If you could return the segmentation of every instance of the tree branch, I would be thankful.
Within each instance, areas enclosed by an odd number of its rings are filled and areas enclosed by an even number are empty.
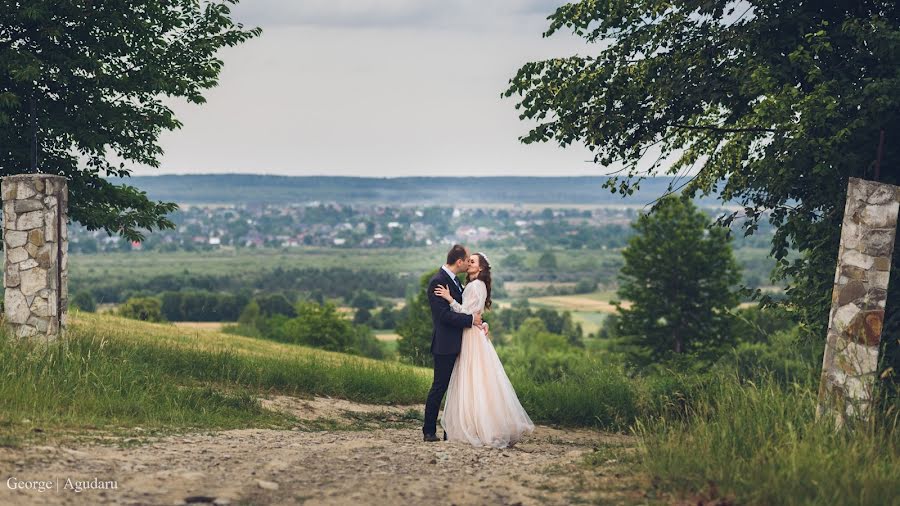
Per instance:
[[[697,125],[675,124],[667,124],[668,127],[692,130],[704,130],[722,133],[744,133],[748,132],[767,133],[772,133],[778,130],[759,127],[734,128],[728,127],[720,127],[712,125]]]

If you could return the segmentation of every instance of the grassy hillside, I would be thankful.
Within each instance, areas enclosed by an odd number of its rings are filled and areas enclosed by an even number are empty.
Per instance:
[[[297,423],[289,417],[262,409],[256,398],[263,393],[282,393],[301,396],[326,395],[373,403],[402,404],[420,403],[430,383],[430,370],[232,335],[129,320],[113,316],[72,311],[69,339],[45,348],[19,345],[0,335],[0,395],[0,442],[12,444],[34,434],[91,428],[112,430],[136,426],[168,430],[262,426],[288,427]]]

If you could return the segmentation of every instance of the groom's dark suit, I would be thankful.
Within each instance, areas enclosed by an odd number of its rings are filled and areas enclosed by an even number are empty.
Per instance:
[[[441,402],[447,390],[454,365],[461,348],[463,328],[471,327],[474,319],[472,315],[453,312],[446,300],[433,293],[438,285],[449,286],[450,293],[457,302],[462,303],[462,286],[441,267],[428,284],[427,293],[433,321],[433,331],[431,349],[434,360],[434,374],[433,383],[426,401],[423,430],[424,434],[435,434],[437,417]]]

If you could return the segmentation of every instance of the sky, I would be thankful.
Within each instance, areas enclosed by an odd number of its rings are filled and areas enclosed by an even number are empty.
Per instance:
[[[534,0],[244,0],[232,9],[234,18],[248,27],[261,26],[263,35],[219,53],[224,65],[218,87],[206,91],[207,104],[168,103],[185,126],[161,136],[161,168],[133,167],[133,175],[218,173],[391,177],[410,176],[518,176],[601,175],[608,171],[590,162],[590,153],[580,146],[563,149],[554,144],[523,145],[517,138],[527,132],[529,124],[518,119],[514,98],[500,98],[510,79],[526,61],[597,51],[567,33],[543,39],[548,15],[565,1]]]

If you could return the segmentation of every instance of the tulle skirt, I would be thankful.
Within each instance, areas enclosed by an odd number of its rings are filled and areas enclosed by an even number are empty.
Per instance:
[[[454,366],[447,392],[447,397],[441,421],[442,426],[449,440],[467,442],[475,446],[488,446],[503,448],[513,445],[534,430],[534,424],[520,403],[491,342],[478,327],[464,329],[460,354]]]

